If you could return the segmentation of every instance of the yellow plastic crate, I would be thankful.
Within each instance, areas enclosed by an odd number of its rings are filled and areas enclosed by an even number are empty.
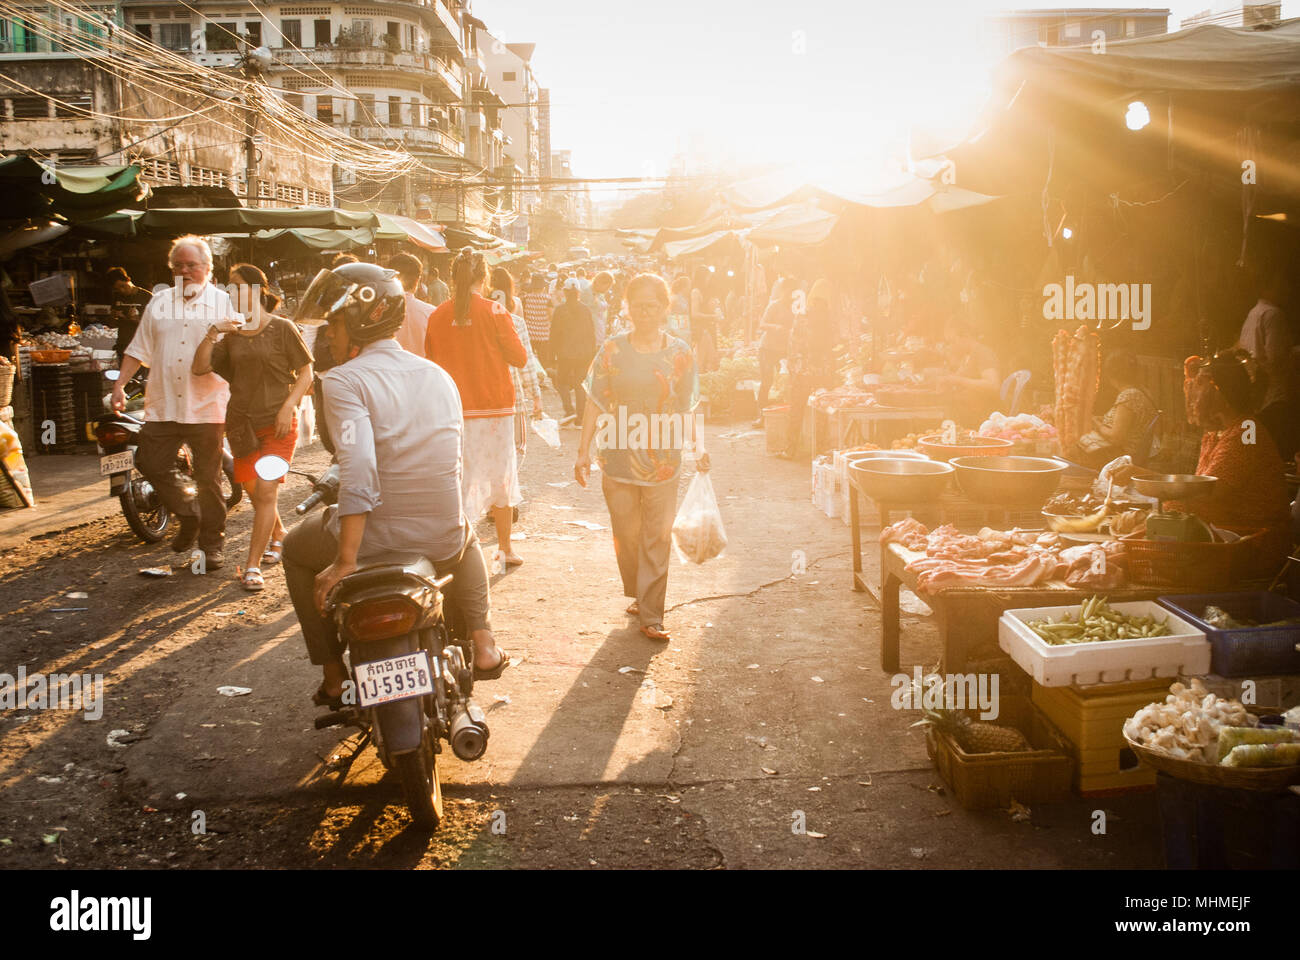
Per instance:
[[[1032,701],[1060,731],[1070,744],[1075,761],[1075,789],[1084,797],[1153,788],[1155,784],[1155,771],[1141,765],[1123,738],[1123,722],[1147,704],[1163,699],[1174,679],[1145,680],[1132,683],[1061,687],[1046,687],[1033,683]]]

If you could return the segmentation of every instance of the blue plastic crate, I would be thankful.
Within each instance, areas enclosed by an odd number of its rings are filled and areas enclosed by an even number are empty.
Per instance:
[[[1203,616],[1207,606],[1217,606],[1236,620],[1251,620],[1264,623],[1300,616],[1300,603],[1270,592],[1231,593],[1163,596],[1158,601],[1173,612],[1190,620],[1205,631],[1212,647],[1211,672],[1223,677],[1256,676],[1279,674],[1300,674],[1300,652],[1295,649],[1300,640],[1300,623],[1275,627],[1247,627],[1225,630],[1216,628],[1205,622]]]

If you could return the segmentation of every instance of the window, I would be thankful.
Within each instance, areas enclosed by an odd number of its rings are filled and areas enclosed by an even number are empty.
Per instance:
[[[404,49],[410,51],[416,50],[416,28],[412,25],[408,24],[404,26]]]
[[[275,199],[301,205],[303,198],[303,188],[291,185],[283,184],[277,184],[275,188]]]
[[[1082,24],[1078,21],[1070,21],[1065,24],[1064,33],[1065,40],[1080,40]]]
[[[507,72],[503,72],[502,79],[506,82],[515,82],[517,75],[515,71],[509,71]]]
[[[209,22],[205,23],[205,37],[207,51],[212,53],[233,51],[237,49],[236,38],[237,24],[232,22],[222,23]]]
[[[392,21],[388,21],[386,24],[386,29],[387,35],[391,37],[396,41],[400,41],[401,27],[400,23]]]
[[[78,92],[61,95],[59,99],[64,102],[54,104],[56,118],[72,119],[83,118],[93,109],[92,95],[88,92]]]
[[[285,93],[283,97],[287,105],[288,105],[299,111],[302,111],[304,102],[303,95],[299,93]]]
[[[169,50],[178,51],[190,51],[191,37],[190,23],[188,21],[183,23],[158,24],[158,41],[161,46]]]
[[[1124,28],[1124,37],[1136,37],[1136,18],[1127,18],[1123,20]]]
[[[153,26],[150,24],[136,24],[134,27],[136,34],[148,42],[153,42]]]
[[[43,97],[37,96],[25,96],[11,98],[12,110],[12,119],[19,120],[47,119],[49,115],[49,109],[50,101]]]
[[[283,40],[282,42],[284,46],[301,47],[302,43],[301,20],[282,20],[280,23],[280,30]]]
[[[259,199],[274,199],[274,187],[272,182],[264,179],[258,180],[257,194]]]
[[[323,123],[330,124],[334,123],[334,112],[333,97],[326,95],[319,95],[316,99],[316,114],[317,120]]]
[[[227,187],[228,175],[223,171],[203,167],[191,166],[189,170],[190,178],[190,185],[204,187]]]
[[[331,20],[327,19],[317,19],[313,21],[313,45],[318,47],[331,45],[332,40],[331,29]]]
[[[21,20],[16,26],[14,41],[15,50],[19,52],[33,53],[40,52],[40,38],[32,24],[25,20]]]
[[[388,101],[388,117],[390,126],[401,126],[405,125],[402,118],[402,102],[400,97],[396,96],[389,96]]]
[[[351,33],[354,39],[368,38],[372,33],[372,21],[368,19],[352,19]]]
[[[260,20],[245,22],[243,26],[250,44],[254,48],[261,46],[262,42],[262,24]]]
[[[378,121],[375,116],[375,95],[371,93],[360,93],[357,100],[355,117],[354,122],[361,125],[377,125]]]

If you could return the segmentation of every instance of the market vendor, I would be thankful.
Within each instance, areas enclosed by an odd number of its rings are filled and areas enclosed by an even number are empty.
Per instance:
[[[116,266],[106,271],[106,277],[111,285],[112,302],[111,325],[117,329],[117,336],[115,350],[120,361],[126,348],[134,337],[140,322],[142,311],[152,298],[151,292],[134,284],[124,267]]]
[[[1190,423],[1204,430],[1196,474],[1217,477],[1217,482],[1208,494],[1185,502],[1166,501],[1164,510],[1192,513],[1208,523],[1231,529],[1261,529],[1265,531],[1256,556],[1258,577],[1274,575],[1290,545],[1290,521],[1284,466],[1274,441],[1263,423],[1254,418],[1258,405],[1246,364],[1247,354],[1240,350],[1221,351],[1208,361],[1193,355],[1184,364],[1186,413]]]
[[[1131,353],[1116,350],[1110,353],[1102,363],[1102,377],[1115,392],[1116,398],[1104,416],[1093,418],[1093,429],[1079,438],[1078,443],[1066,453],[1067,459],[1098,469],[1119,456],[1128,455],[1139,465],[1143,464],[1147,455],[1147,433],[1157,414],[1157,408],[1148,395],[1137,385],[1137,365]]]
[[[998,408],[1001,383],[999,360],[993,350],[979,341],[973,328],[964,320],[952,316],[945,324],[945,341],[948,348],[948,372],[938,378],[939,385],[951,394],[946,404],[953,415],[968,414],[972,411],[991,411]]]

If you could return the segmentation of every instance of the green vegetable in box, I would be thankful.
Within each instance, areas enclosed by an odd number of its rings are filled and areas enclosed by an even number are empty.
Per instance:
[[[740,381],[761,379],[757,357],[723,357],[717,370],[699,374],[701,396],[708,399],[711,411],[715,413],[724,412],[730,409],[737,385]]]

